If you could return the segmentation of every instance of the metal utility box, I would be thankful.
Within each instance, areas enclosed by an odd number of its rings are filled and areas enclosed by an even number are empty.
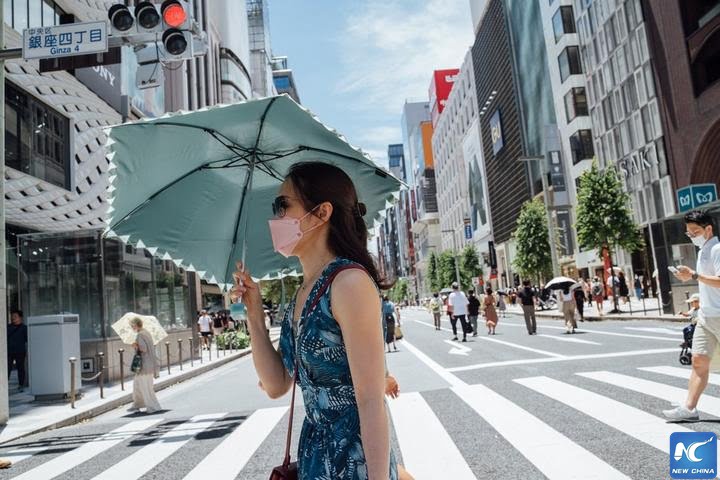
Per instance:
[[[28,336],[28,355],[30,392],[38,399],[59,399],[68,397],[71,389],[69,357],[76,357],[79,361],[81,352],[80,341],[79,316],[75,314],[60,314],[31,317],[27,318]],[[76,388],[80,388],[79,372],[76,372]]]

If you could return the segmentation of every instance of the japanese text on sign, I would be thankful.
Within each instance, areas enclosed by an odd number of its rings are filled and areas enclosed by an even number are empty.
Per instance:
[[[107,27],[106,22],[85,22],[46,27],[29,28],[23,31],[23,59],[51,58],[106,52],[108,48],[107,41]]]

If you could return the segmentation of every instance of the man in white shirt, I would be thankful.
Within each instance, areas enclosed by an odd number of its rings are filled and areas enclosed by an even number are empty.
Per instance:
[[[199,329],[200,334],[202,338],[202,345],[208,349],[210,348],[210,342],[212,333],[211,329],[212,321],[206,310],[202,310],[199,318],[197,322]]]
[[[714,233],[713,220],[709,214],[699,211],[692,211],[685,216],[686,234],[699,249],[696,270],[683,266],[678,266],[675,275],[681,281],[697,280],[699,286],[700,306],[696,328],[693,336],[692,353],[692,372],[690,377],[687,400],[674,409],[662,411],[668,419],[676,421],[699,419],[697,404],[701,395],[708,384],[710,361],[720,339],[720,242]]]
[[[470,329],[467,320],[467,307],[469,302],[464,292],[460,290],[457,281],[452,284],[453,291],[448,298],[448,305],[452,306],[452,312],[451,323],[454,335],[453,341],[457,341],[457,321],[460,320],[463,333],[463,342],[467,341],[466,336]]]

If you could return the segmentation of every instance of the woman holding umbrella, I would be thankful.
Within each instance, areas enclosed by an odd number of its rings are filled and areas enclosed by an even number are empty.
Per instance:
[[[137,334],[135,342],[133,343],[136,353],[140,355],[141,360],[139,370],[135,372],[133,384],[133,404],[130,410],[135,411],[145,408],[147,413],[153,413],[162,409],[156,397],[153,385],[154,377],[158,364],[151,334],[143,328],[143,321],[140,317],[135,317],[130,320],[130,324],[132,328]]]
[[[364,218],[366,207],[359,202],[353,182],[343,170],[326,163],[313,162],[292,165],[273,205],[275,218],[269,221],[273,245],[281,255],[298,257],[303,268],[304,280],[286,311],[282,326],[279,351],[275,350],[264,327],[260,289],[241,264],[235,274],[236,284],[231,295],[247,305],[254,363],[263,388],[272,399],[286,395],[296,381],[301,388],[307,413],[299,441],[298,478],[309,480],[318,478],[351,479],[398,478],[398,469],[389,441],[388,413],[385,402],[385,371],[378,287],[387,288],[379,274],[367,249],[368,232]]]

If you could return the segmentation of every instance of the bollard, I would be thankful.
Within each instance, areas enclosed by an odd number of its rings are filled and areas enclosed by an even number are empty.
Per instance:
[[[224,345],[223,352],[223,356],[224,358],[227,354],[228,347],[228,343],[227,342]]]
[[[99,361],[99,374],[98,379],[100,391],[100,398],[104,400],[104,355],[103,351],[98,353]]]
[[[219,361],[220,355],[219,343],[216,338],[215,344],[216,350],[216,359],[218,359]]]
[[[690,295],[689,291],[685,291],[686,300],[689,300]]]
[[[630,297],[628,297],[629,312],[632,316],[633,311],[632,308],[632,298]]]
[[[211,362],[212,360],[212,340],[211,340],[209,345],[208,348],[209,361]]]
[[[194,365],[194,345],[193,338],[191,337],[189,338],[188,339],[190,348],[189,349],[190,355],[190,359],[191,367],[195,366]]]
[[[182,350],[182,339],[178,339],[178,345],[179,361],[180,371],[184,370],[183,369]]]
[[[124,350],[125,349],[121,348],[118,350],[120,361],[120,376],[121,390],[123,391],[125,390],[124,379]]]
[[[76,371],[76,364],[77,358],[73,357],[69,357],[70,367],[71,389],[70,394],[71,404],[71,408],[74,409],[75,407],[76,389],[75,385]]]
[[[647,313],[645,299],[645,295],[643,295],[642,298],[643,311],[645,316],[647,316]]]
[[[168,374],[170,375],[171,371],[170,362],[170,342],[168,341],[165,342],[166,347],[166,351],[167,365]]]
[[[199,337],[199,343],[198,347],[200,363],[201,365],[203,362],[203,353],[204,341],[202,337]]]
[[[656,297],[658,305],[658,314],[661,315],[662,315],[662,307],[661,303],[660,296],[656,294]]]

